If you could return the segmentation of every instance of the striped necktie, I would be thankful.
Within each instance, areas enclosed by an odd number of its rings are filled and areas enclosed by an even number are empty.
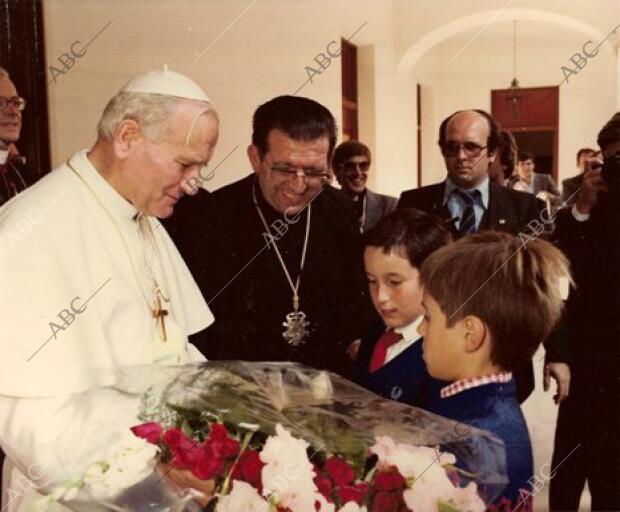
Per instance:
[[[462,216],[460,220],[459,229],[459,234],[462,236],[476,231],[476,223],[474,205],[479,201],[481,194],[479,190],[466,191],[455,188],[454,193],[458,194],[464,201],[466,205]]]

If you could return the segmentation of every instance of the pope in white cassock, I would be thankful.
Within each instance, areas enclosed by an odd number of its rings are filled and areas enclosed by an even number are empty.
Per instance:
[[[187,77],[164,69],[135,77],[107,104],[98,126],[98,139],[90,151],[82,150],[0,209],[0,443],[7,455],[4,471],[3,511],[24,510],[36,487],[49,488],[83,472],[87,464],[100,459],[137,421],[135,400],[112,388],[103,388],[97,399],[69,399],[69,395],[106,385],[104,370],[122,365],[179,364],[203,359],[188,341],[188,335],[204,329],[214,320],[187,267],[164,228],[154,219],[169,217],[178,198],[196,190],[192,182],[211,157],[218,135],[218,118],[203,90]]]

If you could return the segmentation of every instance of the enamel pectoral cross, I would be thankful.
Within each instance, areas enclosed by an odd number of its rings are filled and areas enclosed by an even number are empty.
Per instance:
[[[159,336],[162,341],[167,341],[167,338],[165,324],[165,317],[169,314],[167,310],[162,308],[161,302],[161,298],[158,296],[156,300],[156,304],[153,313],[153,317],[156,318],[158,329]]]

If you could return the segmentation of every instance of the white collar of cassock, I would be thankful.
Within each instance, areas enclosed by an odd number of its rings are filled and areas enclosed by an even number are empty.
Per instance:
[[[116,218],[123,221],[129,221],[133,220],[138,212],[137,208],[119,194],[97,170],[90,161],[87,156],[88,150],[82,150],[74,155],[70,160],[69,163],[80,175],[92,189],[100,200],[103,201],[110,214]]]

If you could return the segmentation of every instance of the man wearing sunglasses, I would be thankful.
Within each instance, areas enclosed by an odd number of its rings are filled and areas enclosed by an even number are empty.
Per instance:
[[[332,162],[332,166],[337,179],[343,191],[353,199],[361,232],[367,231],[374,226],[384,217],[390,213],[396,208],[397,202],[396,198],[371,191],[366,187],[371,160],[371,153],[369,148],[361,142],[355,141],[345,141],[336,148]]]
[[[0,67],[0,206],[25,189],[35,181],[25,166],[25,158],[20,156],[15,144],[19,141],[22,124],[22,113],[26,104],[25,100],[19,97],[15,86],[6,70]]]
[[[498,125],[491,115],[482,110],[456,111],[442,122],[439,132],[439,144],[447,170],[447,177],[443,182],[403,192],[399,200],[398,207],[416,208],[439,216],[449,223],[456,238],[484,230],[498,230],[515,235],[524,234],[531,237],[538,236],[527,226],[530,221],[542,222],[550,216],[550,212],[543,213],[544,203],[530,194],[506,188],[491,182],[488,173],[489,166],[493,163],[497,155],[500,138]],[[566,358],[561,353],[561,347],[546,345],[547,369],[546,382],[551,375],[558,383],[558,399],[564,399],[568,393],[566,382],[568,368],[562,361]],[[521,403],[528,397],[534,387],[533,369],[531,365],[517,372],[518,397]]]
[[[321,104],[304,97],[279,96],[261,105],[254,113],[252,139],[247,151],[252,173],[206,196],[182,201],[172,219],[176,227],[173,237],[217,319],[213,325],[192,339],[209,359],[231,359],[297,362],[349,376],[354,368],[345,351],[350,342],[360,337],[371,321],[371,305],[367,296],[359,240],[360,234],[351,202],[345,194],[329,185],[331,159],[336,141],[336,126],[332,114]]]

